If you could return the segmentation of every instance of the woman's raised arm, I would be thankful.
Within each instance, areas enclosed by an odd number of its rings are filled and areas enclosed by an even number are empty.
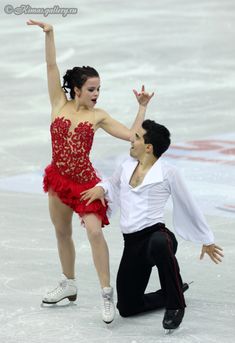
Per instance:
[[[53,110],[58,110],[63,107],[63,106],[67,101],[66,95],[61,87],[60,76],[59,70],[56,61],[56,53],[54,39],[54,34],[52,25],[46,23],[33,20],[27,21],[27,25],[35,25],[41,27],[45,33],[45,49],[47,68],[47,72],[48,88],[51,105]]]
[[[139,108],[136,117],[132,126],[129,130],[127,127],[111,117],[107,113],[103,111],[102,114],[102,118],[99,124],[99,126],[112,136],[125,140],[129,141],[132,135],[136,133],[136,132],[141,126],[145,118],[146,109],[149,102],[154,95],[154,92],[150,95],[149,93],[145,91],[145,88],[143,84],[140,94],[135,90],[133,90],[134,93],[139,104]]]

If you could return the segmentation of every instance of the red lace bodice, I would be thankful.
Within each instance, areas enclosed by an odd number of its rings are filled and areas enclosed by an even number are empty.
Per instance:
[[[58,170],[60,174],[66,176],[75,181],[81,183],[85,183],[98,178],[94,169],[89,159],[89,154],[92,146],[94,135],[94,130],[91,123],[87,122],[80,122],[73,131],[69,131],[71,125],[71,121],[62,117],[57,117],[51,124],[50,128],[52,141],[52,163]]]

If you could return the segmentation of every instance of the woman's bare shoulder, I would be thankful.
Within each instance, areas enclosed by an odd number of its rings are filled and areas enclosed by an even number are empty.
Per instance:
[[[99,123],[108,117],[109,117],[109,114],[104,110],[100,108],[96,108],[95,111],[96,119],[97,123]]]

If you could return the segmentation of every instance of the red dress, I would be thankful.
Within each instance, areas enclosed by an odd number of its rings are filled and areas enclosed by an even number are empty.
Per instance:
[[[102,226],[110,224],[109,223],[106,212],[108,208],[103,206],[100,200],[97,200],[86,206],[86,201],[80,202],[80,193],[85,190],[94,187],[100,180],[95,171],[89,159],[89,154],[92,146],[94,135],[94,130],[91,123],[87,122],[80,122],[74,130],[73,132],[69,131],[71,125],[71,121],[62,117],[57,117],[51,124],[50,129],[52,141],[52,163],[46,167],[43,182],[43,188],[46,193],[50,189],[55,192],[62,202],[70,207],[82,217],[83,214],[94,213],[98,215],[102,220]]]

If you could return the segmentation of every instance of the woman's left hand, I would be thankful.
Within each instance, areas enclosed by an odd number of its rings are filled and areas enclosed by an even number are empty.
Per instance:
[[[151,95],[145,91],[145,87],[143,84],[142,87],[140,94],[137,90],[134,89],[133,92],[135,95],[138,102],[141,106],[147,106],[149,102],[154,95],[154,91]]]

